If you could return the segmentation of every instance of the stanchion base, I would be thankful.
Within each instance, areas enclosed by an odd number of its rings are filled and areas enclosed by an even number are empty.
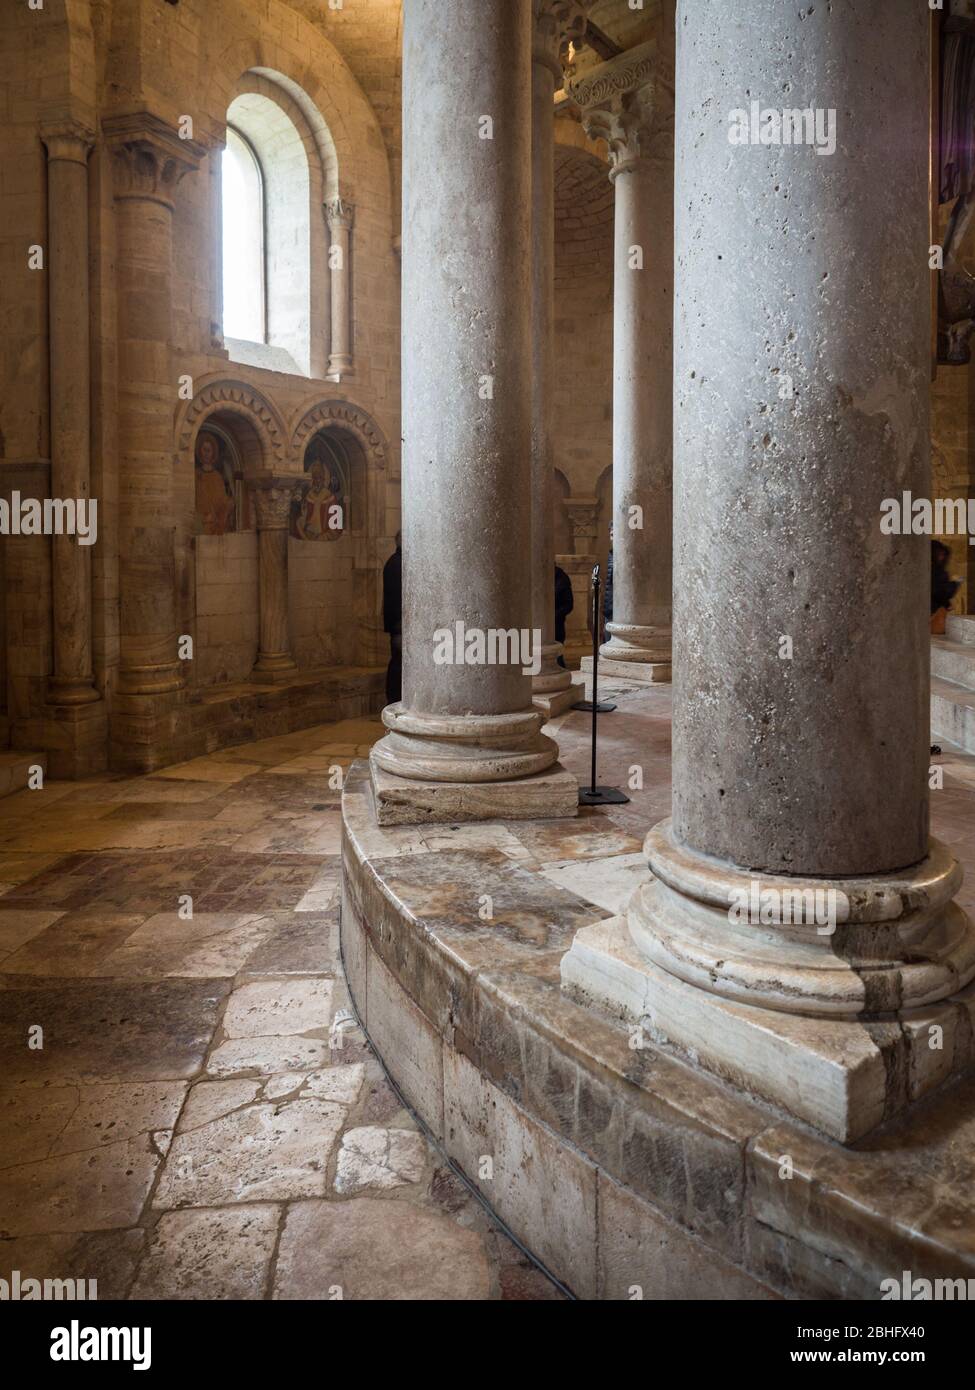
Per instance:
[[[586,786],[579,789],[579,804],[586,806],[627,804],[632,800],[620,790],[608,787],[593,787]]]
[[[575,704],[571,707],[574,711],[589,712],[595,711],[600,714],[616,711],[618,707],[616,704],[605,702],[600,702],[594,706],[592,702],[588,700],[584,700]]]

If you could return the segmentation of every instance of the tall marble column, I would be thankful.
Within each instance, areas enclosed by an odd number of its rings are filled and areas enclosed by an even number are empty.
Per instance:
[[[653,829],[646,844],[654,879],[636,893],[628,912],[628,932],[589,945],[651,1030],[711,1069],[846,1141],[858,1138],[965,1064],[975,997],[975,931],[954,899],[963,877],[948,848],[928,838],[929,686],[929,548],[925,538],[881,533],[881,506],[886,497],[930,495],[929,420],[928,150],[929,13],[911,0],[853,0],[804,12],[771,0],[742,0],[733,6],[682,0],[678,13],[675,429],[676,591],[683,604],[675,635],[672,818]],[[770,106],[787,91],[789,108],[810,109],[805,143],[748,140],[751,100]],[[570,988],[586,988],[584,933],[563,973]]]
[[[288,559],[289,523],[296,478],[267,475],[256,478],[253,490],[259,550],[259,652],[253,673],[255,681],[271,683],[287,679],[297,668],[290,649]]]
[[[403,412],[403,701],[383,712],[389,735],[372,750],[372,774],[381,821],[576,814],[577,786],[556,764],[558,747],[540,732],[544,716],[531,705],[531,522],[531,8],[521,0],[405,0],[404,9]]]
[[[533,0],[532,101],[532,387],[531,565],[533,627],[541,634],[540,670],[532,682],[534,702],[550,719],[567,710],[577,698],[569,671],[558,665],[563,646],[555,638],[553,483],[554,455],[552,438],[555,382],[555,308],[554,285],[555,227],[554,95],[563,82],[561,57],[571,41],[580,39],[586,28],[585,6],[577,0]]]
[[[206,149],[192,140],[182,140],[166,123],[148,112],[106,119],[103,127],[112,147],[115,181],[118,315],[119,483],[120,690],[124,695],[157,696],[179,692],[183,684],[177,648],[173,486],[174,449],[173,424],[180,368],[170,357],[173,334],[173,214],[176,191],[185,174],[198,168]]]
[[[351,302],[351,231],[354,219],[354,207],[340,198],[326,204],[325,211],[330,237],[330,265],[331,341],[328,369],[328,378],[339,380],[350,375],[353,368]]]
[[[672,583],[673,175],[674,160],[672,34],[665,28],[659,43],[644,44],[607,63],[570,86],[570,95],[582,108],[587,134],[608,143],[615,194],[613,459],[613,619],[606,627],[610,639],[601,649],[601,667],[606,673],[646,682],[671,680]]]
[[[93,132],[72,122],[47,128],[41,133],[47,151],[51,477],[51,497],[90,504],[91,461],[89,240],[88,233],[88,157],[94,141]],[[99,700],[92,673],[91,545],[81,545],[75,535],[53,536],[53,674],[49,683],[49,699],[56,705],[83,705]]]

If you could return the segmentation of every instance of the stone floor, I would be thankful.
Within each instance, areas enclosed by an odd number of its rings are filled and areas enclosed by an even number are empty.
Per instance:
[[[97,1278],[99,1298],[548,1299],[561,1294],[503,1234],[419,1132],[352,1019],[338,954],[340,835],[337,776],[383,732],[378,721],[349,721],[227,750],[145,777],[54,784],[0,800],[0,1277]],[[601,721],[600,781],[629,789],[630,805],[583,812],[578,821],[521,825],[517,854],[531,868],[612,914],[645,868],[640,850],[646,827],[669,813],[669,689],[618,687],[619,710]],[[944,788],[932,794],[934,832],[950,843],[969,873],[963,901],[975,910],[975,758],[946,751]],[[588,716],[570,712],[555,723],[564,762],[583,780],[588,774]]]

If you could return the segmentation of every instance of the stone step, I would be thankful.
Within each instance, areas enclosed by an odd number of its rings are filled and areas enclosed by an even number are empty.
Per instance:
[[[975,691],[938,677],[933,677],[931,684],[931,731],[934,742],[940,737],[949,740],[965,751],[975,754]]]
[[[43,753],[30,753],[18,751],[2,751],[0,755],[0,798],[10,795],[27,787],[31,767],[39,765],[47,772],[47,755]]]
[[[949,641],[975,647],[975,615],[952,615],[947,616],[946,637]]]
[[[933,676],[961,685],[971,690],[975,690],[975,646],[942,638],[933,638],[931,646],[931,670]]]

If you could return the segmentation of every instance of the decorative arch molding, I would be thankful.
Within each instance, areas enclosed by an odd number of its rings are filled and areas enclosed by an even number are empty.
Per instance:
[[[373,418],[364,410],[348,401],[335,399],[317,402],[300,413],[291,437],[292,452],[300,461],[311,437],[320,430],[332,426],[347,430],[355,436],[363,446],[369,459],[380,468],[385,468],[388,457],[388,444],[384,434]]]
[[[260,439],[265,467],[286,467],[287,451],[287,428],[278,410],[261,391],[248,382],[233,378],[218,378],[202,386],[177,419],[176,442],[179,453],[190,457],[198,431],[210,416],[219,412],[239,415],[251,425]]]

